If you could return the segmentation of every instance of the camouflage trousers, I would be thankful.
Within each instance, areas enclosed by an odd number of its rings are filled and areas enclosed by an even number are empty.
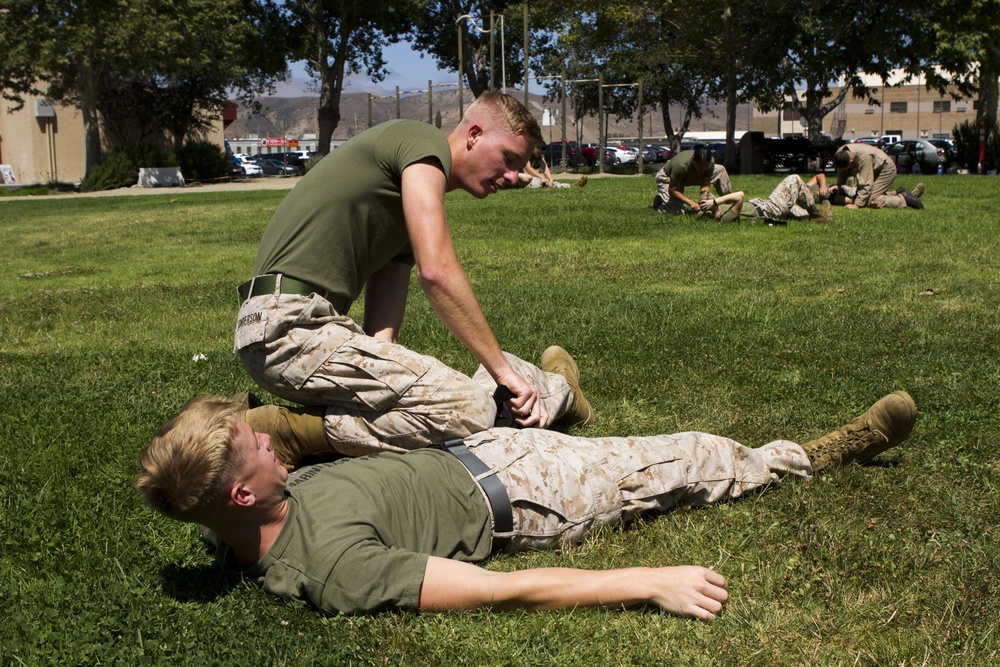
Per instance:
[[[808,217],[808,208],[816,204],[815,196],[799,176],[793,174],[782,180],[766,199],[760,198],[751,199],[751,203],[764,213],[765,217],[771,219],[782,219],[788,217],[800,218]]]
[[[657,192],[663,202],[656,208],[660,213],[682,214],[686,212],[685,204],[678,199],[670,197],[670,179],[663,167],[654,175],[657,187]],[[715,165],[710,179],[710,183],[719,195],[729,194],[733,192],[733,187],[727,171],[723,165]]]
[[[570,184],[565,183],[555,180],[551,186],[547,186],[543,180],[536,177],[532,177],[525,187],[532,189],[550,187],[554,189],[559,188],[571,188]]]
[[[753,450],[725,437],[696,432],[644,437],[579,438],[547,430],[493,428],[465,439],[465,444],[499,476],[507,491],[513,507],[514,523],[513,533],[498,535],[512,538],[506,551],[556,549],[578,542],[600,525],[626,521],[644,512],[664,512],[677,505],[703,505],[736,497],[779,481],[787,475],[804,480],[811,478],[813,470],[803,449],[795,443],[781,439]]]
[[[439,442],[447,437],[465,437],[494,426],[497,409],[492,397],[497,384],[482,366],[472,379],[427,355],[418,354],[402,346],[368,336],[351,318],[338,314],[328,300],[317,295],[305,296],[275,293],[253,297],[243,302],[238,315],[234,349],[240,356],[247,372],[258,385],[278,397],[300,404],[324,406],[327,437],[335,451],[348,456],[361,456],[381,451],[401,452]],[[505,352],[515,372],[538,389],[551,421],[564,416],[573,403],[568,381]]]

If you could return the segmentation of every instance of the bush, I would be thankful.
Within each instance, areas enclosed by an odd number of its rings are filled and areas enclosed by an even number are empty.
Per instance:
[[[170,151],[146,144],[128,144],[113,148],[103,156],[101,161],[81,183],[80,189],[84,192],[100,191],[132,186],[138,182],[138,172],[140,167],[167,167],[178,166],[176,156]]]
[[[318,154],[309,157],[302,165],[302,174],[304,175],[309,172],[312,168],[322,160],[324,156],[320,154]]]
[[[186,142],[177,157],[182,173],[186,181],[209,181],[227,177],[230,171],[231,158],[227,156],[221,147],[211,142],[203,140]]]
[[[979,134],[977,125],[974,121],[968,120],[955,126],[952,131],[956,152],[956,161],[971,172],[976,174],[979,158]],[[1000,158],[1000,124],[996,124],[992,129],[988,128],[985,155],[984,171],[991,169],[996,169]]]

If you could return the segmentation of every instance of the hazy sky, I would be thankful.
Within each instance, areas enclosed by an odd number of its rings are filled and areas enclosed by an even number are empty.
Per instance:
[[[400,86],[401,91],[414,90],[426,90],[428,80],[436,83],[456,83],[457,73],[438,70],[435,61],[429,56],[421,57],[420,52],[414,50],[408,42],[402,42],[388,47],[385,52],[389,73],[385,80],[376,84],[363,74],[349,77],[344,93],[360,93],[369,92],[385,95],[394,94],[396,85]],[[278,86],[278,97],[318,96],[316,92],[310,89],[310,80],[305,71],[304,63],[296,63],[291,66],[292,80]]]

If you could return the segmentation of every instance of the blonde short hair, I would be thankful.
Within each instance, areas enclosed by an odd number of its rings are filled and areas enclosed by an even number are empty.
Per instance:
[[[232,445],[237,425],[240,402],[217,396],[192,399],[186,404],[178,415],[159,430],[139,457],[135,486],[154,509],[171,518],[186,521],[197,521],[201,512],[215,500],[225,495],[227,486],[234,480],[243,462],[240,454]]]
[[[476,119],[484,115],[490,116],[509,130],[512,134],[526,137],[534,144],[544,143],[539,125],[528,109],[515,98],[507,94],[495,91],[489,91],[480,95],[467,110],[463,122],[476,122]]]

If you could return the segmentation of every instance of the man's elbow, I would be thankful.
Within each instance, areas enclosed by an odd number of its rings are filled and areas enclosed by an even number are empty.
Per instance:
[[[418,282],[425,293],[436,291],[442,288],[447,284],[450,273],[445,267],[438,265],[430,265],[428,266],[418,266],[416,272]]]

